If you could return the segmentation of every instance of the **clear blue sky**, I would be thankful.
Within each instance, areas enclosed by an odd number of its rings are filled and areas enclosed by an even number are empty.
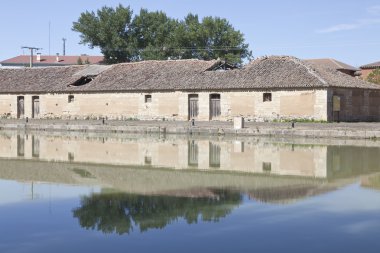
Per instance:
[[[49,54],[49,20],[51,24],[51,54],[62,53],[62,37],[67,38],[66,55],[75,55],[84,53],[92,55],[99,54],[99,50],[91,50],[82,45],[78,45],[79,39],[79,34],[71,31],[72,22],[77,20],[81,12],[95,10],[105,5],[114,7],[120,3],[126,6],[130,5],[136,14],[141,7],[152,10],[162,10],[172,17],[183,18],[187,13],[191,12],[200,16],[217,16],[227,18],[235,28],[243,32],[255,57],[265,55],[291,55],[301,58],[318,58],[331,57],[356,66],[380,60],[380,0],[319,0],[315,1],[301,0],[236,0],[232,1],[216,0],[134,0],[127,1],[119,0],[91,0],[86,1],[74,0],[57,1],[47,0],[9,0],[1,1],[0,30],[0,61],[23,53],[20,47],[24,45],[44,48],[42,54]]]

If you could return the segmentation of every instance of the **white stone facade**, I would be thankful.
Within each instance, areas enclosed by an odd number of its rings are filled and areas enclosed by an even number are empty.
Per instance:
[[[180,91],[172,92],[130,93],[103,93],[59,94],[36,94],[0,95],[0,117],[5,118],[17,118],[17,96],[24,96],[24,117],[32,118],[32,98],[38,96],[39,100],[39,114],[34,118],[53,119],[97,119],[101,118],[127,120],[189,120],[189,94],[198,94],[198,115],[195,119],[200,121],[219,120],[233,120],[235,116],[242,117],[249,121],[269,121],[287,119],[305,119],[327,121],[327,90],[284,90],[282,91],[243,91],[199,92],[184,92]],[[220,116],[210,119],[210,100],[211,94],[220,94]],[[270,101],[264,101],[264,96],[270,97]],[[73,98],[69,99],[70,94]]]

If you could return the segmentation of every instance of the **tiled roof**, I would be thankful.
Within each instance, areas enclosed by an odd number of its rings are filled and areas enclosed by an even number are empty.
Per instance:
[[[340,70],[345,70],[356,71],[361,70],[357,68],[347,64],[331,58],[323,58],[321,59],[310,59],[304,60],[307,62],[312,64],[321,65],[330,68]]]
[[[41,55],[40,57],[40,61],[37,61],[37,57],[35,54],[33,57],[33,64],[36,66],[48,66],[77,65],[78,59],[78,58],[82,58],[81,59],[84,64],[87,59],[91,64],[97,64],[101,63],[104,59],[104,57],[102,56],[89,56],[85,55],[79,56],[59,56],[59,61],[57,61],[57,56],[51,56]],[[29,66],[30,56],[28,55],[21,55],[16,57],[5,60],[0,62],[1,65],[8,66]]]
[[[155,61],[116,64],[101,70],[99,75],[90,82],[79,86],[72,86],[82,77],[77,73],[87,73],[86,66],[56,67],[44,68],[6,69],[0,70],[0,93],[15,92],[105,92],[170,91],[183,90],[191,91],[202,90],[247,90],[264,89],[268,90],[283,89],[318,89],[332,87],[380,89],[380,86],[349,76],[338,71],[319,64],[311,64],[293,57],[283,56],[274,56],[257,59],[241,69],[222,71],[211,71],[218,61],[185,60]]]
[[[62,67],[34,68],[10,69],[0,69],[0,93],[29,93],[33,92],[38,93],[61,92],[67,90],[69,84],[73,83],[78,80],[78,77],[75,77],[74,74],[84,69],[86,66],[66,66]]]
[[[364,65],[359,68],[363,69],[371,69],[380,68],[380,60],[379,62],[375,62],[370,64]]]

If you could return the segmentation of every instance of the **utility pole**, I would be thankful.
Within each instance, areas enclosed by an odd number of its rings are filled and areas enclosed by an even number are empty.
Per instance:
[[[68,39],[64,38],[62,39],[63,41],[63,56],[67,55],[66,54],[65,46],[66,44],[66,40]]]
[[[30,51],[30,68],[34,67],[33,66],[33,54],[34,50],[39,51],[37,50],[42,50],[42,48],[30,47],[24,46],[20,48],[25,49],[29,49]]]

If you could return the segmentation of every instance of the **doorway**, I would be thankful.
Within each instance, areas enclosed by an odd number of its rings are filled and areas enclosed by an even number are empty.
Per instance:
[[[199,111],[198,101],[199,99],[197,94],[190,94],[188,98],[189,114],[189,120],[194,119],[198,117]]]
[[[221,116],[221,111],[220,98],[220,94],[211,94],[210,97],[210,118],[211,120],[217,118]]]
[[[32,99],[32,118],[38,118],[40,113],[40,109],[39,96],[33,96]]]
[[[18,96],[17,99],[17,118],[24,118],[24,96]]]

